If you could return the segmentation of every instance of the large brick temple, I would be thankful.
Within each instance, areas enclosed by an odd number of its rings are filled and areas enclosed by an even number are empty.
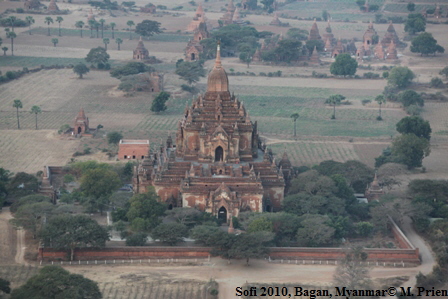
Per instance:
[[[149,153],[134,170],[133,184],[135,193],[146,193],[148,186],[154,186],[159,197],[171,207],[194,207],[210,213],[226,221],[244,211],[262,212],[279,210],[284,197],[285,181],[289,179],[291,174],[291,164],[285,153],[280,162],[276,163],[271,151],[260,141],[257,129],[257,122],[252,122],[242,102],[229,92],[229,84],[227,75],[221,63],[219,44],[214,67],[208,76],[207,91],[194,100],[191,107],[186,108],[183,117],[178,124],[175,142],[169,136],[166,145],[155,151]]]

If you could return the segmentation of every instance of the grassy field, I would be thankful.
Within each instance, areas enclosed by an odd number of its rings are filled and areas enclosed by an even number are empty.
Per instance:
[[[47,57],[25,56],[5,56],[0,59],[0,67],[5,67],[9,66],[14,67],[25,67],[30,68],[42,66],[62,65],[66,66],[81,63],[87,64],[84,58],[76,58],[54,57]],[[111,67],[117,66],[123,64],[121,61],[109,60]],[[162,66],[162,68],[170,68],[168,67]]]
[[[157,34],[143,40],[149,41],[170,42],[183,42],[187,43],[191,39],[191,35],[173,34]],[[61,28],[61,36],[80,36],[80,29],[75,29]],[[29,34],[29,31],[34,35],[43,35],[47,36],[48,32],[48,28],[43,27],[39,28],[33,28],[24,32]],[[115,38],[119,37],[126,41],[130,36],[130,32],[117,31],[115,30],[114,36]],[[57,38],[59,34],[59,29],[57,28],[51,27],[50,30],[51,37]],[[112,30],[104,30],[103,34],[104,38],[109,38],[113,43],[112,36]],[[89,37],[91,36],[89,28],[83,28],[83,37]],[[134,32],[133,31],[132,35],[134,39],[138,40],[139,35]],[[92,36],[96,37],[96,28],[92,32]],[[99,36],[101,39],[101,28],[99,31]]]

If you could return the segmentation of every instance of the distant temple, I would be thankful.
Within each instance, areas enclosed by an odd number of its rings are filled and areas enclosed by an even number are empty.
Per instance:
[[[391,21],[386,32],[381,42],[384,47],[388,47],[392,40],[394,41],[395,45],[399,45],[400,42],[397,34],[395,30],[392,22]]]
[[[194,35],[193,39],[189,41],[185,50],[185,57],[186,61],[195,61],[200,59],[200,54],[202,54],[204,49],[203,45],[200,43],[202,40],[210,37],[210,35],[207,29],[206,23],[204,21],[199,24],[199,25],[197,29],[195,29]]]
[[[133,59],[136,60],[145,60],[149,59],[149,53],[147,49],[144,46],[141,35],[138,44],[136,48],[133,52]]]
[[[89,120],[86,116],[83,108],[80,108],[80,110],[75,118],[74,123],[74,128],[73,130],[74,134],[80,134],[89,133]]]
[[[319,30],[317,26],[316,20],[315,18],[312,26],[309,32],[308,40],[320,40],[322,39],[319,33]]]
[[[47,10],[52,12],[59,11],[59,9],[55,1],[56,0],[51,0],[49,5],[48,6]]]
[[[375,173],[374,179],[372,183],[367,187],[365,194],[365,196],[369,202],[376,200],[378,200],[381,196],[385,194],[384,190],[382,188],[379,184],[377,177],[377,174]]]
[[[223,25],[228,25],[233,23],[233,21],[235,10],[236,9],[234,5],[233,0],[230,0],[228,6],[227,5],[227,10],[223,17],[220,18],[221,22],[222,20]]]
[[[241,211],[263,212],[280,210],[284,195],[285,183],[291,177],[291,164],[285,154],[278,166],[271,153],[259,139],[257,122],[252,122],[243,104],[229,90],[228,77],[222,65],[219,44],[215,64],[208,77],[206,94],[200,94],[190,107],[186,107],[183,118],[178,123],[176,137],[174,141],[169,136],[165,145],[147,154],[134,171],[133,184],[135,193],[145,193],[153,185],[162,202],[168,203],[169,208],[178,207],[193,207],[210,213],[228,223],[232,216],[238,216]]]
[[[200,3],[196,11],[195,15],[190,23],[187,28],[186,31],[191,32],[193,32],[199,27],[200,23],[204,22],[206,21],[205,14],[203,8],[202,3]]]
[[[26,0],[24,4],[24,9],[27,10],[39,10],[42,5],[39,0]]]

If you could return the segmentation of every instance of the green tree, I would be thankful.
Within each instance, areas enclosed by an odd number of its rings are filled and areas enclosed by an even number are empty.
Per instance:
[[[196,243],[197,243],[204,246],[211,247],[212,247],[219,243],[219,241],[223,239],[227,233],[217,226],[205,225],[196,225],[190,232],[190,237],[194,239]]]
[[[109,240],[109,234],[106,228],[99,225],[96,221],[85,215],[77,215],[73,216],[69,214],[62,214],[50,218],[40,234],[45,245],[60,250],[70,250],[70,260],[73,261],[75,249],[82,247],[105,247],[105,242]]]
[[[415,3],[411,2],[410,1],[407,5],[407,10],[411,12],[415,11]]]
[[[247,233],[238,235],[233,238],[234,241],[229,249],[226,254],[228,258],[242,259],[246,259],[246,265],[249,266],[249,262],[250,258],[261,258],[265,257],[269,253],[269,249],[267,245],[273,238],[273,233],[263,232],[258,232],[254,233]]]
[[[335,62],[331,63],[330,70],[331,74],[338,76],[353,76],[356,72],[358,65],[358,64],[355,59],[351,58],[349,54],[341,54],[336,57]]]
[[[118,144],[121,139],[123,139],[123,135],[120,133],[115,131],[107,134],[107,139],[109,144]]]
[[[429,141],[431,137],[431,133],[432,131],[429,122],[424,120],[420,117],[416,116],[409,116],[400,120],[396,125],[396,129],[399,133],[404,134],[413,134],[417,136],[417,137],[421,137],[426,139]]]
[[[392,155],[396,157],[399,162],[408,166],[409,169],[422,166],[422,160],[430,154],[430,144],[428,139],[422,137],[418,137],[414,134],[404,134],[395,138],[392,144]]]
[[[60,298],[81,299],[101,299],[102,295],[100,291],[97,283],[78,274],[72,274],[63,268],[56,266],[46,266],[40,269],[38,274],[33,276],[23,285],[18,288],[13,290],[11,294],[11,299],[33,298],[34,299],[56,299]]]
[[[109,169],[101,168],[89,170],[82,174],[81,181],[81,189],[86,196],[91,197],[97,200],[103,197],[108,197],[116,190],[120,187],[121,181],[118,175],[115,171]],[[101,211],[104,207],[100,206],[99,208]]]
[[[138,23],[136,27],[135,32],[140,35],[146,37],[152,36],[152,35],[161,33],[160,27],[160,23],[155,21],[149,20],[145,20],[140,23]]]
[[[115,39],[114,34],[114,30],[116,26],[116,23],[112,22],[111,21],[110,25],[112,32],[112,39]]]
[[[183,80],[187,81],[190,85],[194,82],[195,82],[199,81],[200,77],[204,77],[205,75],[205,70],[201,62],[197,61],[193,62],[183,61],[176,66],[176,70],[175,73],[180,76]]]
[[[128,22],[126,23],[129,28],[130,36],[130,40],[132,40],[132,27],[136,25],[135,24],[132,20],[128,20],[130,21],[126,21]]]
[[[127,64],[120,67],[117,67],[113,69],[110,73],[112,77],[119,79],[126,76],[132,75],[149,72],[152,72],[154,69],[144,63],[140,62],[128,62]]]
[[[120,46],[123,42],[124,41],[120,38],[116,38],[115,41],[117,44],[118,50],[120,50]]]
[[[336,119],[335,110],[336,112],[336,105],[340,105],[341,103],[345,98],[343,95],[337,94],[336,95],[332,95],[328,98],[327,98],[325,103],[333,106],[333,114],[331,118],[332,119]]]
[[[126,246],[145,246],[147,242],[147,238],[148,236],[147,234],[142,232],[137,232],[139,233],[136,233],[126,237],[126,243],[125,241]]]
[[[166,92],[163,91],[159,93],[153,101],[151,107],[151,111],[156,112],[166,111],[167,107],[165,103],[169,100],[170,96],[170,94]]]
[[[183,241],[183,238],[187,236],[188,229],[184,224],[178,223],[163,223],[152,229],[151,236],[154,240],[158,240],[171,246]]]
[[[21,227],[28,231],[32,233],[34,239],[37,236],[43,226],[44,222],[51,217],[54,211],[55,206],[49,202],[39,202],[37,203],[31,203],[20,206],[16,212],[13,219],[10,221],[16,226]]]
[[[405,32],[407,32],[412,35],[416,34],[416,33],[425,31],[426,27],[426,20],[423,16],[422,14],[418,13],[414,14],[409,14],[407,19],[405,23],[405,29],[404,27]]]
[[[445,79],[448,79],[448,66],[444,67],[439,73],[441,75],[445,75]]]
[[[10,283],[10,282],[4,279],[0,278],[0,291],[6,294],[9,294],[11,292]]]
[[[403,67],[397,66],[393,68],[392,68],[387,79],[388,85],[399,88],[404,88],[410,85],[411,85],[412,81],[415,77],[414,73],[407,67]]]
[[[296,137],[296,122],[299,117],[299,114],[298,113],[294,113],[289,116],[293,119],[294,123],[294,137]]]
[[[78,21],[75,23],[75,27],[80,29],[80,35],[82,39],[83,36],[83,32],[82,28],[84,27],[85,23],[82,21]]]
[[[77,74],[78,75],[80,79],[82,79],[84,74],[88,73],[90,70],[85,64],[81,63],[79,63],[73,67],[73,72]]]
[[[130,207],[126,215],[130,223],[133,230],[140,231],[149,231],[161,223],[161,218],[164,214],[166,210],[166,206],[163,204],[158,202],[159,198],[155,192],[154,188],[150,188],[148,192],[144,194],[137,194],[133,196],[130,200]],[[136,230],[137,226],[139,229]]]
[[[13,103],[13,107],[16,108],[16,112],[17,120],[18,129],[20,129],[19,113],[19,109],[22,109],[23,107],[22,103],[19,99],[15,99]]]
[[[387,101],[386,100],[383,94],[379,95],[375,98],[375,100],[379,105],[379,116],[377,118],[378,120],[382,120],[381,110],[382,104],[383,104]]]
[[[6,53],[8,49],[7,47],[3,47],[1,48],[4,52],[4,56],[6,56]]]
[[[33,17],[31,16],[27,16],[25,19],[28,24],[29,28],[29,35],[31,35],[31,25],[35,23],[35,21]]]
[[[85,59],[88,62],[97,64],[97,68],[98,67],[107,63],[110,57],[108,53],[106,52],[105,48],[99,47],[95,48],[92,48]]]
[[[324,21],[328,21],[329,17],[329,12],[328,14],[327,10],[323,10],[322,13],[322,17]]]
[[[17,36],[15,32],[6,31],[6,37],[10,39],[11,41],[11,56],[14,56],[14,40]],[[6,52],[5,49],[4,51]]]
[[[331,243],[335,232],[335,229],[331,227],[327,224],[330,220],[328,216],[324,215],[314,215],[311,214],[307,215],[301,216],[301,227],[297,231],[297,241],[300,246],[306,246],[315,247],[325,245]]]
[[[404,107],[408,107],[412,105],[416,105],[420,107],[424,107],[424,101],[421,95],[419,94],[413,90],[405,90],[398,95],[398,100],[402,103]]]
[[[242,62],[246,63],[247,67],[249,68],[251,61],[252,63],[253,54],[255,53],[247,52],[242,52],[239,54],[239,58]]]
[[[105,50],[107,51],[107,46],[110,42],[110,39],[108,38],[103,38],[103,42],[105,46]]]
[[[95,27],[96,21],[94,19],[90,19],[89,21],[88,19],[88,24],[90,28],[90,37],[93,38],[93,28]]]
[[[56,22],[58,22],[59,26],[59,36],[61,36],[61,23],[62,23],[64,19],[60,16],[57,16],[56,18]]]
[[[263,10],[265,10],[269,12],[270,14],[273,10],[273,8],[274,0],[261,0],[261,2],[263,5]]]
[[[50,24],[54,23],[54,21],[52,17],[45,17],[44,23],[48,25],[48,34],[46,35],[50,36],[51,35],[50,32]]]
[[[274,50],[274,54],[276,58],[276,61],[289,63],[292,61],[296,61],[299,59],[301,47],[302,47],[302,43],[299,41],[287,39],[285,39],[278,42],[278,46]]]
[[[103,40],[104,36],[104,25],[105,21],[104,19],[100,19],[99,22],[99,23],[101,26],[101,37]],[[107,51],[107,47],[106,45],[106,49]]]
[[[58,38],[52,38],[51,41],[54,45],[55,48],[56,46],[57,45],[59,41]]]
[[[14,33],[14,29],[17,19],[15,16],[9,16],[7,19],[7,20],[11,26],[12,33],[13,31]]]
[[[265,217],[257,217],[251,220],[249,224],[247,230],[248,233],[262,232],[263,231],[268,232],[272,232],[273,230],[273,224],[270,220]]]
[[[42,113],[42,111],[40,107],[35,105],[33,106],[32,107],[30,113],[35,114],[35,127],[37,131],[38,128],[37,119],[37,115],[41,113]]]
[[[444,53],[444,48],[438,44],[437,45],[437,40],[433,37],[431,33],[425,32],[419,35],[412,40],[410,50],[414,53],[420,53],[422,57],[424,55],[428,56],[430,54],[434,54],[434,57],[437,52],[440,53]]]

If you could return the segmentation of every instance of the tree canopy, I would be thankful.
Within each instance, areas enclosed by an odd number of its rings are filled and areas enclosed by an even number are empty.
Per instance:
[[[396,129],[399,133],[404,134],[413,134],[417,136],[418,137],[422,137],[428,140],[430,140],[432,131],[429,122],[424,120],[420,117],[416,116],[409,116],[400,120],[396,125]]]
[[[425,32],[419,35],[412,40],[410,50],[414,53],[420,53],[422,57],[424,55],[428,56],[429,54],[444,53],[444,48],[438,44],[437,45],[437,40],[433,37],[431,33]]]
[[[150,236],[154,239],[158,239],[161,242],[166,243],[170,245],[174,245],[184,240],[182,238],[187,236],[188,229],[184,224],[178,223],[162,223],[153,229]]]
[[[355,59],[351,58],[349,54],[341,54],[336,57],[336,61],[331,64],[330,69],[331,74],[339,76],[353,76],[356,72],[358,65],[357,61]]]
[[[429,155],[430,151],[430,145],[429,141],[425,138],[417,136],[413,134],[404,134],[395,138],[392,144],[392,155],[396,157],[399,162],[405,164],[411,169],[417,167],[421,167],[423,158]]]
[[[397,66],[393,68],[392,68],[387,79],[388,85],[399,88],[404,88],[410,85],[411,85],[412,81],[415,77],[415,74],[407,67],[403,67]]]
[[[110,57],[109,55],[103,47],[98,47],[96,48],[92,48],[87,55],[85,59],[87,62],[96,64],[99,69],[101,65],[105,65],[108,61]]]
[[[161,25],[159,22],[150,20],[145,20],[140,23],[139,22],[136,26],[135,32],[140,35],[146,37],[152,36],[152,35],[161,33],[160,26]]]
[[[398,95],[398,100],[402,103],[404,107],[408,107],[411,105],[416,105],[420,107],[424,107],[424,101],[421,95],[416,92],[413,90],[405,90]]]
[[[181,61],[176,65],[176,69],[175,73],[180,76],[183,80],[187,81],[190,85],[195,82],[199,81],[200,77],[204,77],[205,75],[205,70],[203,66],[202,62],[198,61],[191,62],[185,61]]]
[[[80,79],[82,79],[84,74],[88,73],[90,70],[85,64],[81,63],[79,63],[73,67],[73,72],[77,74],[78,75]]]
[[[62,250],[70,250],[70,260],[73,260],[75,248],[80,247],[105,247],[105,242],[109,240],[109,234],[106,228],[99,225],[96,221],[85,215],[77,215],[73,216],[68,214],[64,214],[51,217],[46,225],[42,230],[40,234],[45,245],[51,247]]]
[[[165,111],[167,108],[166,103],[169,99],[170,98],[170,94],[166,92],[162,91],[156,96],[152,103],[150,110],[154,112],[158,112]]]
[[[78,274],[72,274],[63,268],[56,266],[46,266],[39,270],[38,274],[30,278],[25,284],[18,288],[13,290],[11,294],[11,299],[33,298],[34,299],[57,299],[61,298],[80,299],[100,299],[102,296],[97,283]]]
[[[114,68],[110,73],[112,77],[119,79],[125,76],[133,75],[141,73],[150,72],[154,71],[154,68],[145,64],[146,63],[138,62],[128,62],[126,65],[119,67]]]
[[[121,181],[118,175],[115,171],[109,169],[101,168],[89,170],[82,175],[81,180],[81,189],[86,196],[90,196],[96,199],[103,197],[108,197],[116,190],[120,187]]]
[[[108,143],[111,144],[118,144],[121,139],[123,139],[123,135],[120,133],[115,131],[107,134]]]
[[[158,197],[155,192],[154,188],[150,188],[150,189],[147,193],[134,195],[130,200],[130,207],[126,215],[128,219],[131,224],[131,228],[135,231],[149,231],[157,226],[161,223],[160,217],[162,217],[166,209],[166,205],[158,202]]]
[[[409,14],[407,19],[405,23],[405,27],[404,30],[410,34],[416,34],[416,33],[425,31],[426,27],[426,20],[423,16],[422,14],[418,13],[414,14]],[[408,7],[410,3],[409,2]]]

